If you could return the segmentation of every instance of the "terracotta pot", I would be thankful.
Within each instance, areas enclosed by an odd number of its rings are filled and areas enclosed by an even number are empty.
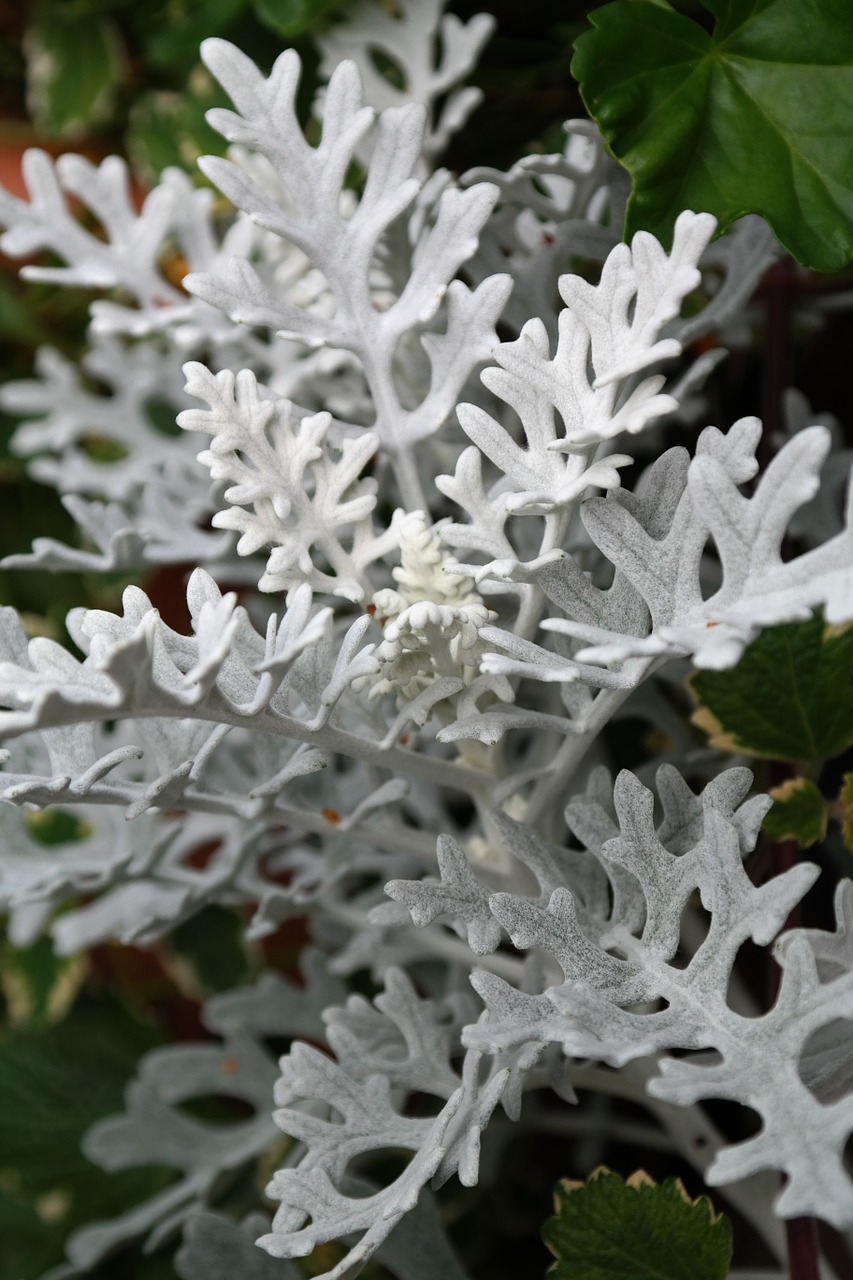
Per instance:
[[[19,198],[27,198],[27,190],[21,172],[21,164],[24,152],[31,147],[38,147],[56,156],[72,148],[55,139],[43,139],[28,122],[20,120],[0,120],[0,184],[13,195]]]
[[[94,135],[71,139],[46,138],[37,132],[27,120],[15,119],[0,119],[0,184],[13,195],[19,198],[27,198],[28,192],[22,175],[21,166],[24,153],[27,149],[35,147],[55,157],[67,152],[82,154],[96,165],[115,148],[115,139],[110,140],[103,136]],[[133,179],[131,183],[131,197],[136,207],[140,207],[147,193],[143,186]]]

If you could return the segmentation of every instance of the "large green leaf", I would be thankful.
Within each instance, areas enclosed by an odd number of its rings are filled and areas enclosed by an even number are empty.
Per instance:
[[[211,108],[229,105],[230,100],[204,68],[199,65],[190,77],[186,90],[182,93],[154,90],[145,93],[134,104],[130,112],[127,136],[127,147],[135,169],[148,183],[155,184],[165,168],[173,166],[183,168],[197,177],[196,163],[201,155],[224,154],[228,142],[206,122],[206,112]],[[170,420],[174,424],[174,407]]]
[[[0,1038],[0,1169],[14,1170],[19,1189],[39,1193],[68,1185],[77,1195],[100,1174],[80,1151],[81,1136],[98,1119],[121,1107],[125,1088],[142,1053],[157,1043],[158,1038],[152,1031],[129,1016],[116,1002],[82,999],[62,1023],[44,1027],[7,1030]]]
[[[132,17],[136,35],[145,57],[152,67],[188,74],[198,62],[200,44],[205,38],[221,34],[248,9],[250,0],[147,0],[147,4],[140,4],[137,0]]]
[[[685,209],[713,212],[723,226],[748,212],[763,214],[784,246],[802,263],[821,271],[837,270],[853,257],[853,13],[849,0],[702,0],[716,20],[712,34],[661,0],[618,0],[591,13],[592,29],[576,40],[572,69],[587,107],[600,126],[613,153],[630,171],[633,184],[627,211],[626,236],[642,228],[668,242],[677,213]]]
[[[189,967],[192,981],[202,995],[227,990],[245,983],[249,977],[249,964],[244,942],[244,923],[236,911],[217,904],[210,904],[172,930],[168,948]]]
[[[86,976],[86,963],[83,956],[62,957],[57,955],[50,936],[43,935],[28,947],[14,947],[5,941],[0,948],[0,988],[5,999],[8,1020],[15,1025],[33,1025],[60,1020],[75,999]]]
[[[0,1275],[16,1280],[37,1280],[47,1266],[60,1262],[67,1233],[94,1218],[114,1216],[165,1187],[174,1177],[173,1171],[151,1167],[108,1173],[92,1164],[81,1152],[81,1138],[94,1121],[121,1108],[124,1090],[142,1054],[159,1040],[150,1029],[131,1018],[116,1001],[82,998],[60,1024],[37,1027],[10,1028],[0,1036]],[[123,1269],[119,1272],[130,1280],[137,1272]]]
[[[698,671],[689,681],[700,706],[692,720],[711,735],[712,745],[760,757],[805,762],[814,772],[823,761],[837,756],[853,744],[853,626],[828,627],[818,613],[808,621],[765,629],[751,644],[736,667],[725,671]]]
[[[716,1215],[706,1197],[690,1201],[679,1179],[668,1179],[659,1186],[641,1172],[626,1180],[604,1168],[597,1170],[586,1183],[563,1182],[556,1190],[557,1215],[546,1223],[542,1235],[557,1260],[548,1273],[552,1280],[721,1280],[727,1275],[732,1252],[731,1228],[726,1217]]]
[[[30,29],[27,44],[28,64],[27,68],[29,100],[40,128],[47,134],[75,137],[108,118],[112,103],[112,96],[121,76],[121,50],[116,28],[106,19],[89,12],[84,4],[51,4],[41,9]]]
[[[794,777],[770,790],[774,802],[763,823],[763,830],[770,839],[776,842],[794,840],[804,849],[825,838],[828,815],[827,805],[819,790],[812,781],[803,777]]]
[[[353,5],[353,0],[253,0],[254,10],[259,20],[278,34],[290,38],[297,36],[321,26],[333,16],[340,16]]]

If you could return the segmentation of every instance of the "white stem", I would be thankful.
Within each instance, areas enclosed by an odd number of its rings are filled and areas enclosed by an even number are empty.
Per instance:
[[[654,1126],[637,1121],[614,1119],[605,1123],[603,1135],[607,1141],[614,1141],[644,1149],[671,1152],[677,1148],[669,1136]],[[551,1113],[536,1116],[527,1124],[556,1136],[578,1136],[595,1135],[602,1132],[601,1116],[581,1112],[558,1117]]]
[[[403,506],[408,512],[422,511],[430,518],[430,510],[427,496],[422,484],[412,448],[400,446],[392,450],[388,448],[388,454],[394,473]]]
[[[567,737],[557,752],[551,768],[535,785],[527,804],[524,821],[533,825],[556,804],[564,800],[568,785],[575,771],[604,726],[632,693],[633,689],[612,688],[600,691],[592,704],[584,731],[576,736]]]
[[[475,955],[465,943],[442,929],[430,926],[420,929],[410,925],[394,925],[393,934],[412,941],[419,950],[463,965],[469,971],[475,967],[489,970],[515,984],[519,984],[522,978],[523,965],[521,960],[500,952],[485,956]],[[357,908],[341,903],[323,905],[319,910],[322,915],[355,930],[375,929],[366,913]]]

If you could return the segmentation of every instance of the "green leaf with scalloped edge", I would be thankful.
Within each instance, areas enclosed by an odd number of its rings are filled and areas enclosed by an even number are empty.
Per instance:
[[[812,770],[849,748],[853,742],[853,625],[826,626],[819,612],[808,621],[765,629],[746,651],[736,667],[723,671],[696,671],[689,682],[699,705],[691,720],[709,734],[712,746],[755,756],[803,762]]]
[[[788,780],[768,792],[775,802],[763,821],[763,830],[773,842],[793,840],[802,848],[806,848],[823,839],[826,833],[828,814],[826,802],[815,784],[808,779],[799,776]]]
[[[667,1179],[660,1186],[640,1170],[625,1181],[617,1174],[603,1167],[596,1170],[585,1183],[565,1181],[558,1185],[555,1195],[556,1216],[545,1224],[542,1236],[557,1260],[547,1273],[552,1280],[722,1280],[727,1275],[732,1253],[731,1227],[725,1216],[716,1214],[706,1196],[691,1201],[679,1179]]]
[[[122,69],[122,53],[117,31],[110,22],[75,4],[44,6],[30,27],[25,45],[27,59],[28,101],[41,130],[50,136],[76,137],[109,118],[114,92],[120,82]]]
[[[618,0],[589,14],[593,29],[578,37],[571,69],[588,110],[597,121],[614,155],[631,172],[632,188],[626,214],[626,238],[641,228],[670,243],[675,216],[684,209],[712,212],[723,226],[751,211],[764,216],[783,245],[799,261],[819,271],[838,270],[853,257],[853,23],[849,0],[702,0],[715,19],[713,34],[660,0]]]

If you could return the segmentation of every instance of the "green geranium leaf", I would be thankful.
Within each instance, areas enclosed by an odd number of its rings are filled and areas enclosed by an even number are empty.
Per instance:
[[[11,1191],[0,1188],[0,1265],[3,1269],[0,1274],[14,1276],[16,1280],[35,1280],[62,1257],[63,1236],[60,1224],[50,1221],[52,1207],[65,1208],[61,1201],[42,1203],[39,1209],[23,1201]]]
[[[114,90],[121,78],[121,48],[116,30],[111,23],[74,4],[62,4],[44,8],[30,27],[26,44],[29,101],[40,130],[52,136],[75,137],[109,118]]]
[[[152,1166],[108,1172],[92,1164],[81,1151],[82,1136],[95,1121],[121,1109],[125,1090],[142,1054],[158,1043],[159,1036],[132,1017],[116,1001],[81,998],[61,1023],[10,1027],[0,1030],[0,1237],[0,1275],[11,1280],[36,1280],[63,1258],[65,1240],[72,1230],[94,1219],[120,1215],[174,1181],[174,1170]],[[130,1270],[115,1273],[130,1276]]]
[[[156,183],[164,169],[172,166],[182,168],[197,176],[196,165],[200,155],[223,154],[228,146],[226,140],[212,129],[205,119],[210,108],[225,106],[231,102],[203,66],[198,65],[190,75],[186,91],[182,93],[155,90],[142,95],[131,110],[127,138],[127,147],[135,169],[149,183]],[[179,283],[186,266],[174,282]]]
[[[67,1186],[79,1197],[95,1178],[105,1180],[79,1149],[82,1136],[95,1120],[122,1108],[124,1090],[142,1054],[159,1042],[156,1033],[130,1016],[116,1001],[82,998],[63,1021],[50,1026],[7,1028],[0,1036],[0,1094],[4,1101],[0,1114],[0,1172],[13,1169],[18,1190],[36,1194]]]
[[[853,257],[853,115],[849,108],[853,86],[853,24],[848,0],[702,0],[715,19],[713,34],[660,0],[616,0],[589,15],[594,29],[578,38],[572,68],[588,110],[598,122],[614,155],[626,166],[634,180],[626,217],[626,238],[642,228],[669,242],[675,218],[684,208],[712,212],[724,226],[748,212],[762,214],[780,241],[801,262],[819,271],[838,270]]]
[[[727,1274],[732,1252],[731,1226],[725,1217],[716,1215],[707,1197],[691,1201],[679,1179],[668,1179],[659,1186],[641,1171],[627,1179],[601,1167],[584,1183],[563,1181],[556,1190],[555,1205],[558,1214],[543,1227],[544,1240],[558,1260],[548,1273],[552,1280],[660,1280],[722,1280]]]
[[[691,676],[690,685],[700,705],[692,720],[708,733],[714,746],[756,756],[805,762],[814,768],[853,745],[853,681],[849,680],[853,657],[853,626],[827,627],[818,613],[808,621],[766,629],[748,648],[737,666],[727,671],[700,671]]]
[[[797,777],[788,780],[769,792],[775,803],[764,819],[763,829],[772,841],[794,840],[805,849],[825,837],[827,825],[827,808],[823,797],[814,783],[804,777]]]
[[[254,0],[254,8],[256,15],[260,21],[281,35],[292,38],[315,28],[333,16],[341,16],[352,4],[352,0]]]
[[[206,38],[220,34],[244,14],[249,6],[250,0],[154,0],[153,5],[150,1],[147,5],[135,5],[133,16],[135,32],[148,62],[154,67],[188,73],[198,61],[200,43]]]
[[[244,925],[239,915],[231,909],[215,904],[210,904],[174,929],[170,938],[170,950],[189,966],[192,982],[198,989],[200,994],[227,990],[246,982],[249,976],[249,965],[244,943]]]
[[[84,956],[65,957],[57,956],[50,936],[43,936],[29,947],[14,947],[6,943],[0,951],[0,989],[6,1001],[8,1021],[15,1026],[55,1021],[64,1015],[77,995],[86,976],[87,966]]]
[[[92,833],[91,825],[77,815],[67,810],[51,807],[42,810],[24,813],[24,821],[31,835],[40,843],[47,846],[63,844],[84,839]]]

